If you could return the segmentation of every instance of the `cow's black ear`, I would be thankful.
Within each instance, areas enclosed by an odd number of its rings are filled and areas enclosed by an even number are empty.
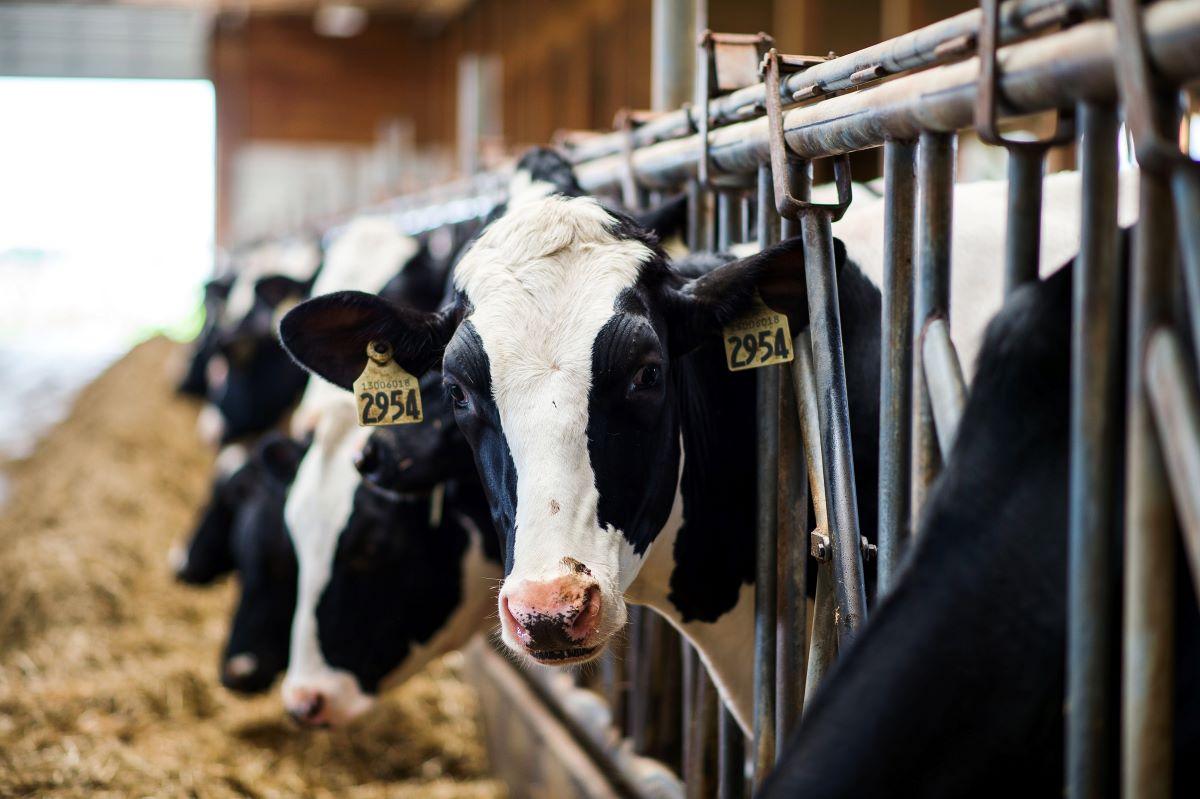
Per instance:
[[[683,231],[687,221],[688,202],[686,194],[681,194],[653,208],[631,214],[632,218],[644,229],[654,232],[661,242]]]
[[[258,446],[255,455],[257,461],[267,474],[282,485],[289,485],[295,476],[302,458],[307,449],[307,442],[302,442],[281,434],[268,435]]]
[[[786,313],[793,335],[808,325],[808,316],[804,254],[800,238],[796,237],[779,243],[751,256],[724,264],[688,281],[679,288],[671,290],[667,299],[667,309],[671,351],[677,355],[688,352],[712,337],[719,335],[722,328],[750,310],[757,293],[770,308]],[[840,241],[835,241],[835,258],[839,268],[845,259],[845,251]]]
[[[217,277],[205,283],[205,300],[223,301],[227,300],[233,284],[233,274]]]
[[[418,377],[439,362],[459,320],[460,312],[456,305],[436,312],[420,311],[390,302],[376,295],[351,290],[320,296],[299,304],[285,315],[280,326],[281,341],[294,360],[306,369],[349,391],[367,363],[366,347],[373,341],[386,341],[392,345],[395,361],[408,372]]]
[[[289,298],[295,300],[304,296],[309,291],[309,283],[280,275],[272,275],[258,280],[255,285],[255,291],[257,298],[271,308],[275,308]]]

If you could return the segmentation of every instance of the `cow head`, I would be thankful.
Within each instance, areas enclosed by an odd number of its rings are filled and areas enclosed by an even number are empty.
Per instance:
[[[218,473],[211,501],[183,556],[176,559],[176,574],[181,581],[204,585],[229,571],[236,571],[240,585],[240,594],[221,661],[220,680],[225,687],[244,694],[265,691],[287,664],[289,632],[296,596],[296,560],[283,524],[283,508],[287,490],[305,446],[282,436],[268,436],[242,464],[228,474]]]
[[[209,360],[216,351],[218,332],[218,323],[221,318],[234,278],[232,273],[209,281],[205,286],[204,301],[204,324],[192,345],[192,351],[187,367],[177,387],[177,391],[181,394],[202,399],[207,396],[208,386],[207,373]]]
[[[284,687],[284,703],[291,717],[308,726],[331,726],[347,723],[371,708],[381,687],[402,680],[442,652],[461,645],[481,627],[493,588],[484,576],[498,576],[498,567],[487,568],[482,550],[487,541],[455,512],[452,495],[443,510],[439,484],[462,471],[462,458],[445,457],[444,449],[470,454],[455,426],[452,411],[439,407],[437,376],[426,380],[425,423],[375,433],[364,450],[367,431],[357,428],[352,403],[343,414],[331,409],[318,422],[315,441],[287,504],[288,523],[299,554],[301,579],[292,642],[292,657]],[[378,459],[385,453],[391,458],[386,466]]]
[[[442,359],[445,382],[461,428],[472,447],[494,520],[504,542],[505,581],[498,597],[503,639],[510,648],[545,663],[562,664],[593,659],[626,619],[623,592],[633,583],[655,538],[667,520],[678,485],[681,411],[704,386],[688,384],[687,358],[705,342],[718,346],[721,327],[750,309],[756,289],[773,308],[789,313],[797,331],[806,320],[802,252],[795,239],[688,280],[673,271],[652,235],[588,198],[551,197],[514,208],[477,240],[455,269],[456,303],[435,313],[421,313],[363,294],[330,295],[300,305],[285,317],[281,329],[285,344],[297,360],[326,379],[347,388],[363,367],[368,341],[386,338],[403,367],[419,375]]]

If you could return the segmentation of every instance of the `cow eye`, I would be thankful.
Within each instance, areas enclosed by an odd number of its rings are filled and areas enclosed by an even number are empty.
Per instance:
[[[464,409],[468,406],[468,400],[461,386],[456,383],[446,381],[445,386],[455,408]]]
[[[635,391],[640,391],[650,389],[658,385],[661,374],[661,368],[656,364],[645,364],[634,374],[631,384],[631,389]]]

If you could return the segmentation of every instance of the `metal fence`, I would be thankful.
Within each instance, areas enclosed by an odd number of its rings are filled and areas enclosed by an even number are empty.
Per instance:
[[[759,786],[839,649],[858,634],[870,614],[864,576],[875,569],[878,597],[886,594],[956,428],[967,390],[949,332],[950,242],[956,135],[967,128],[1010,152],[1005,291],[1037,278],[1042,174],[1050,146],[1075,146],[1083,183],[1081,252],[1076,264],[1072,343],[1069,615],[1065,785],[1071,797],[1114,796],[1156,797],[1170,795],[1174,574],[1177,522],[1194,575],[1200,578],[1200,401],[1186,337],[1200,346],[1200,168],[1178,148],[1181,87],[1200,76],[1200,2],[984,0],[979,9],[831,61],[778,54],[767,36],[704,35],[696,54],[701,79],[695,102],[679,111],[629,116],[620,131],[583,141],[572,152],[582,187],[636,204],[685,186],[693,200],[687,242],[694,248],[802,237],[811,325],[795,339],[795,361],[760,369],[754,728],[750,742],[723,709],[694,652],[676,640],[650,612],[634,613],[624,658],[608,660],[601,674],[634,746],[680,765],[691,795],[742,796],[746,762],[752,763],[752,786]],[[849,152],[883,147],[885,227],[877,552],[860,537],[831,227],[850,201]],[[1122,118],[1131,133],[1140,167],[1140,221],[1133,239],[1130,297],[1120,280],[1117,210],[1118,129]],[[1007,141],[1000,123],[1011,116],[1054,111],[1060,116],[1054,136],[1039,142]],[[402,207],[410,230],[457,220],[459,211],[423,198]],[[813,161],[831,158],[840,198],[833,205],[808,202]],[[805,629],[808,558],[818,560],[813,631]],[[1181,271],[1191,319],[1175,319],[1173,285]],[[1125,303],[1130,306],[1128,367],[1118,348]],[[1116,518],[1119,480],[1125,487],[1125,519]],[[810,494],[817,528],[805,530]],[[746,76],[749,62],[762,66],[762,78]],[[1124,706],[1111,706],[1117,679]],[[1107,657],[1119,639],[1123,662]]]

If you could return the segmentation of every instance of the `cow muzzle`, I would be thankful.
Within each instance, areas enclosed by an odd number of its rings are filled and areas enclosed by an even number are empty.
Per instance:
[[[523,580],[510,588],[507,584],[500,594],[500,612],[505,640],[512,646],[540,663],[548,665],[566,665],[588,661],[598,654],[604,644],[597,635],[603,611],[600,584],[584,568],[583,573],[578,572],[546,581]]]
[[[375,699],[363,692],[352,675],[336,670],[309,680],[284,679],[283,698],[285,710],[292,719],[302,726],[312,728],[327,728],[345,725],[367,712],[375,705]]]

